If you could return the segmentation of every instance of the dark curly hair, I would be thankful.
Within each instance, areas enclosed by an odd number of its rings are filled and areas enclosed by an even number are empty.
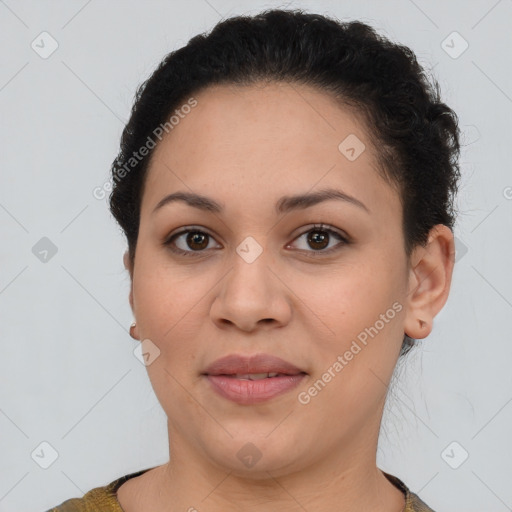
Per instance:
[[[137,90],[131,116],[122,133],[120,151],[111,168],[113,181],[109,208],[127,237],[129,258],[133,266],[140,219],[140,209],[148,166],[155,144],[151,136],[159,126],[169,126],[168,117],[194,93],[215,84],[249,85],[263,81],[281,81],[312,86],[331,95],[345,106],[354,110],[365,122],[372,140],[381,176],[399,191],[403,215],[404,250],[409,257],[414,246],[427,244],[430,229],[437,224],[443,224],[453,229],[455,214],[453,203],[460,175],[458,159],[460,153],[458,117],[440,98],[439,84],[434,79],[431,83],[410,48],[392,42],[379,34],[371,27],[359,21],[342,22],[317,14],[309,14],[299,9],[291,10],[271,9],[252,16],[237,16],[221,21],[208,33],[196,35],[183,47],[166,55],[155,71]],[[405,334],[400,356],[407,353],[415,341]]]

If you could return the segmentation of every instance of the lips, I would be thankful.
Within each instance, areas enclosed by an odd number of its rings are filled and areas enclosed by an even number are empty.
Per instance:
[[[226,356],[215,361],[204,370],[203,374],[216,376],[220,375],[236,377],[242,379],[256,380],[268,377],[274,378],[278,376],[305,374],[306,372],[292,364],[278,357],[267,354],[258,354],[250,356],[246,356],[233,354]]]

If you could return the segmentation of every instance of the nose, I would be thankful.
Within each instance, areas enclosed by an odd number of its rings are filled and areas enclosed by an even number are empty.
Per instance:
[[[249,263],[237,255],[234,259],[233,266],[220,282],[217,295],[212,303],[210,314],[213,322],[221,329],[236,328],[248,332],[260,329],[271,329],[284,326],[290,321],[292,312],[290,290],[280,278],[263,251],[263,252],[256,260]]]

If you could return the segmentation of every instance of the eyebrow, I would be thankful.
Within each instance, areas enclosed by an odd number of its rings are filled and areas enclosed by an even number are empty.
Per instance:
[[[276,202],[275,209],[276,213],[286,213],[295,210],[299,210],[309,208],[315,205],[328,200],[340,200],[356,206],[370,213],[368,207],[358,199],[343,192],[332,188],[328,188],[312,193],[307,193],[290,196],[283,196]],[[174,202],[181,201],[192,207],[205,211],[216,213],[221,213],[224,209],[224,205],[206,196],[194,193],[180,191],[168,195],[161,199],[152,212],[153,214],[164,206]]]

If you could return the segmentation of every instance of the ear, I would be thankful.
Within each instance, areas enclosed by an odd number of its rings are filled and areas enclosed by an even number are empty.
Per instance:
[[[412,338],[421,339],[427,337],[432,330],[434,318],[446,303],[449,293],[455,259],[455,249],[453,233],[449,227],[439,223],[431,229],[426,247],[419,246],[414,249],[410,259],[409,288],[406,300],[406,313],[404,329],[406,334]]]
[[[123,262],[125,267],[128,271],[130,275],[130,285],[129,302],[133,313],[133,269],[131,264],[130,262],[128,249],[124,254],[123,258]]]

